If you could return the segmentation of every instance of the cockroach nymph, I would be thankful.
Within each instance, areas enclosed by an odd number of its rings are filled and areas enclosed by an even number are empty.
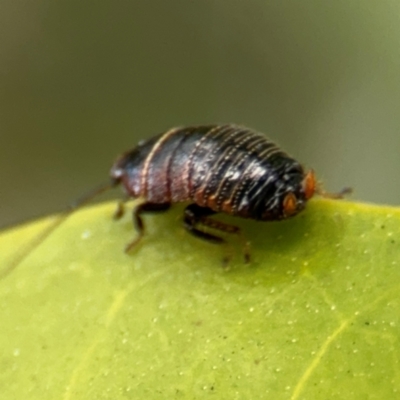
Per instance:
[[[220,244],[225,239],[200,229],[205,226],[221,231],[240,234],[240,228],[210,218],[213,214],[224,213],[234,216],[262,221],[280,220],[294,216],[304,209],[308,200],[317,192],[326,195],[318,188],[313,170],[305,171],[301,164],[287,154],[262,134],[248,128],[231,124],[174,128],[140,143],[133,149],[125,153],[116,161],[111,170],[112,187],[121,184],[129,198],[141,198],[145,201],[133,209],[133,219],[138,235],[126,248],[127,251],[136,245],[144,233],[143,213],[167,210],[173,203],[182,202],[190,203],[185,209],[183,219],[184,226],[192,235]],[[346,189],[340,193],[327,196],[339,198],[349,190]],[[245,259],[249,261],[249,253],[246,246]],[[117,214],[121,215],[122,207]]]
[[[233,233],[242,236],[238,227],[210,218],[213,214],[224,213],[234,216],[261,221],[275,221],[295,216],[304,209],[308,200],[316,193],[327,197],[340,198],[351,190],[347,188],[336,194],[327,194],[317,184],[313,170],[305,171],[301,164],[287,154],[262,134],[248,128],[232,124],[174,128],[139,143],[136,147],[120,156],[111,168],[111,181],[103,184],[80,199],[63,212],[54,223],[37,237],[17,256],[12,264],[0,274],[0,278],[6,275],[52,232],[74,211],[90,201],[102,192],[121,184],[128,198],[140,198],[144,201],[133,209],[133,221],[138,234],[136,238],[126,246],[126,251],[132,249],[144,235],[145,230],[142,214],[148,212],[165,211],[175,202],[190,202],[184,211],[183,224],[187,231],[200,238],[216,243],[223,243],[224,239],[201,228],[208,227],[218,231]],[[247,241],[244,252],[246,262],[250,259]],[[115,217],[121,216],[123,212],[123,203],[120,204]]]

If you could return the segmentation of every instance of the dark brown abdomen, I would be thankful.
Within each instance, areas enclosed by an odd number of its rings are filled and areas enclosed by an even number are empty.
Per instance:
[[[217,212],[222,211],[230,214],[254,218],[253,214],[258,203],[268,195],[269,187],[273,190],[279,167],[289,161],[298,165],[298,163],[289,157],[263,135],[246,128],[234,125],[212,125],[187,128],[175,128],[138,145],[135,149],[123,156],[113,167],[114,177],[120,174],[123,183],[130,196],[141,197],[152,203],[171,203],[190,200],[203,207],[208,207]]]

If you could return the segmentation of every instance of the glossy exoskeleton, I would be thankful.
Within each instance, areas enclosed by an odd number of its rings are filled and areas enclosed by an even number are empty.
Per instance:
[[[137,238],[127,246],[127,251],[138,242],[145,232],[141,213],[167,210],[173,202],[190,202],[184,213],[183,220],[185,228],[194,235],[215,242],[223,242],[222,238],[201,229],[202,225],[218,230],[233,233],[239,233],[239,228],[210,218],[213,214],[222,212],[234,216],[262,221],[281,220],[295,215],[305,208],[306,203],[313,195],[316,189],[316,181],[312,170],[306,172],[300,163],[288,155],[262,134],[241,126],[233,125],[207,125],[198,127],[175,128],[141,142],[133,149],[122,155],[111,168],[111,176],[115,185],[122,184],[129,198],[141,198],[145,201],[133,210],[134,223],[138,232]],[[250,256],[246,250],[246,260]]]

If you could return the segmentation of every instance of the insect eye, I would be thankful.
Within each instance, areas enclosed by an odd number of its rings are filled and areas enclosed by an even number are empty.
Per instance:
[[[305,196],[306,200],[310,199],[313,196],[316,189],[316,182],[315,175],[313,170],[309,170],[311,171],[308,171],[302,183]]]
[[[288,216],[293,214],[296,210],[297,206],[297,200],[295,195],[291,192],[289,192],[285,197],[283,201],[283,208],[284,214]]]

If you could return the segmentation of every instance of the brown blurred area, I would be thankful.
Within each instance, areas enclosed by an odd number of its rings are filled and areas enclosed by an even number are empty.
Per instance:
[[[150,1],[2,0],[0,8],[0,227],[59,210],[88,189],[107,179],[110,166],[119,153],[135,145],[138,140],[178,125],[224,122],[244,124],[264,132],[300,161],[316,170],[328,190],[338,190],[345,186],[353,186],[355,199],[399,205],[400,201],[399,171],[400,167],[400,3],[392,1],[264,1],[158,0]]]

